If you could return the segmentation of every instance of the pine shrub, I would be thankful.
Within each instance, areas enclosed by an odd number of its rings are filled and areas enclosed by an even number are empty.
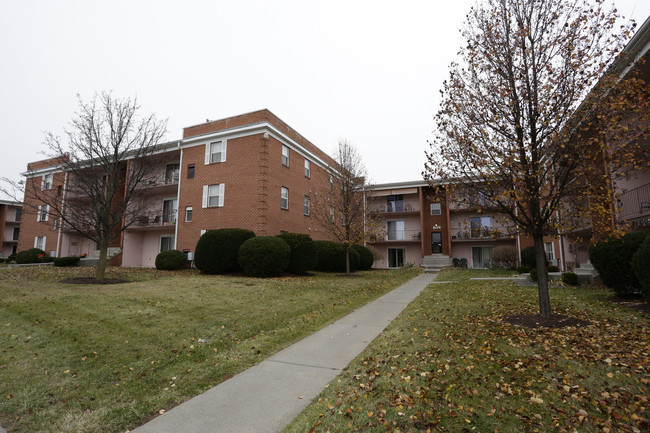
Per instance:
[[[361,245],[353,245],[352,247],[359,255],[360,260],[358,270],[367,270],[371,269],[374,262],[374,256],[372,252],[366,247]]]
[[[156,269],[161,270],[175,270],[183,268],[186,264],[187,261],[184,253],[180,251],[176,250],[168,250],[160,253],[156,256],[155,265]]]
[[[204,273],[213,274],[218,274],[237,271],[241,268],[238,263],[238,257],[239,249],[244,242],[249,239],[255,237],[254,231],[236,228],[226,228],[224,229],[210,230],[202,235],[197,244],[195,251],[195,266]]]
[[[238,257],[238,261],[245,275],[254,277],[263,278],[279,276],[287,269],[290,263],[291,249],[287,242],[282,238],[275,236],[261,236],[248,239],[240,246]]]
[[[516,269],[519,274],[528,273],[531,271],[531,268],[527,266],[522,266],[524,265],[517,267]]]
[[[284,240],[289,246],[291,250],[290,261],[287,271],[291,272],[291,273],[303,275],[316,268],[318,255],[316,247],[311,237],[307,234],[289,233],[279,234],[278,237]]]
[[[65,256],[67,257],[54,258],[53,263],[54,266],[61,267],[65,267],[76,266],[79,264],[80,258],[79,256]]]
[[[32,248],[16,253],[16,264],[26,264],[37,263],[42,262],[46,255],[45,251],[37,248]]]
[[[633,294],[639,292],[641,287],[640,283],[632,267],[632,258],[646,238],[646,232],[629,233],[619,238],[613,238],[605,241],[601,241],[594,244],[589,248],[589,257],[591,262],[599,274],[602,282],[608,287],[612,289],[619,295],[624,296]]]
[[[547,272],[559,272],[559,267],[554,265],[547,267]]]

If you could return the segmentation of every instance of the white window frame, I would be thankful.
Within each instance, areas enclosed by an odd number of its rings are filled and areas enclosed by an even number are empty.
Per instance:
[[[38,207],[37,218],[37,222],[44,222],[48,221],[49,217],[49,205],[42,205]]]
[[[555,259],[555,253],[554,242],[548,242],[550,243],[545,243],[545,252],[546,260],[549,262],[553,263]]]
[[[58,230],[60,221],[59,222],[59,218],[55,218],[54,221],[53,226],[53,230]]]
[[[310,216],[310,197],[308,196],[304,196],[304,215],[306,216]]]
[[[309,160],[307,159],[305,159],[305,176],[306,178],[310,178],[311,172],[311,164]]]
[[[330,213],[329,211],[330,217],[330,221],[333,223],[335,220],[335,210],[333,206],[330,206]]]
[[[433,216],[437,215],[441,215],[441,203],[431,203],[430,206],[430,215]]]
[[[37,236],[36,238],[35,236],[34,247],[34,248],[38,248],[44,251],[45,251],[46,243],[46,236]],[[42,245],[40,245],[40,241],[42,240]]]
[[[289,189],[283,186],[281,188],[281,209],[286,210],[290,209],[289,208]]]
[[[289,167],[290,161],[290,150],[288,146],[284,145],[282,145],[282,157],[281,161],[283,166]]]
[[[48,190],[52,189],[53,178],[53,174],[51,172],[50,174],[46,174],[42,176],[41,190]]]
[[[227,150],[227,140],[223,139],[219,140],[206,143],[205,154],[205,165],[209,165],[209,164],[226,162]],[[219,152],[213,152],[213,145],[219,145],[221,149]],[[214,158],[216,154],[220,154],[218,159]]]
[[[203,208],[216,207],[224,207],[225,187],[225,183],[220,183],[222,184],[206,185],[203,186],[203,195],[202,206]],[[210,198],[214,198],[212,197],[217,197],[217,202],[214,204],[210,204]],[[210,192],[217,193],[213,195],[210,195]]]
[[[191,206],[187,206],[185,210],[185,222],[192,222],[193,212],[193,207]],[[189,214],[189,219],[188,217]]]

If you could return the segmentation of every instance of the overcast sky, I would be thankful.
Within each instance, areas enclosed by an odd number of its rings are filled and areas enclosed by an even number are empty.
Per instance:
[[[358,147],[372,180],[383,183],[420,179],[437,106],[439,90],[460,45],[459,29],[472,0],[436,1],[277,0],[181,1],[0,0],[0,122],[1,142],[0,175],[18,179],[29,161],[43,159],[45,130],[61,136],[78,108],[77,93],[87,102],[95,92],[109,90],[118,98],[137,96],[143,113],[153,113],[168,121],[167,140],[179,139],[185,126],[267,108],[320,148],[330,153],[341,136]],[[641,24],[650,15],[650,0],[616,0],[619,11]]]

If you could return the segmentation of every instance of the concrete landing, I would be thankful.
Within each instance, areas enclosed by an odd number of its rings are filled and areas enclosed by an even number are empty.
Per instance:
[[[280,431],[310,403],[373,339],[377,337],[394,318],[434,279],[437,274],[422,274],[317,332],[272,356],[268,359],[165,413],[133,431],[133,433],[221,433],[272,433]]]

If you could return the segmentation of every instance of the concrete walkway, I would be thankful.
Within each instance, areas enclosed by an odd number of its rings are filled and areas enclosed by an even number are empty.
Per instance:
[[[309,404],[372,340],[376,338],[395,317],[434,279],[437,274],[422,274],[385,295],[280,352],[198,396],[176,407],[133,431],[133,433],[222,433],[264,433],[279,432]]]

